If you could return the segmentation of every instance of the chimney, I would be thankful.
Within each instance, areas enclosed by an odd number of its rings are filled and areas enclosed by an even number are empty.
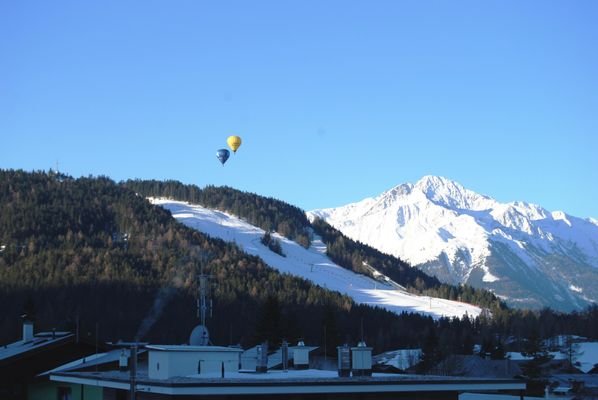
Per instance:
[[[357,347],[351,347],[352,359],[352,376],[371,376],[372,372],[372,347],[367,347],[365,342],[362,341],[358,343]]]
[[[282,355],[282,363],[283,371],[286,372],[288,371],[288,360],[289,360],[288,356],[288,352],[289,348],[287,340],[283,340],[282,345],[281,351]]]
[[[309,352],[310,348],[305,346],[304,342],[302,340],[298,342],[297,346],[293,347],[293,356],[294,368],[298,370],[305,370],[309,368]]]
[[[346,343],[345,345],[337,347],[338,361],[338,373],[339,377],[349,377],[351,370],[351,357],[350,348]]]
[[[136,400],[137,368],[138,344],[138,337],[135,337],[135,341],[132,346],[130,352],[131,363],[130,364],[130,400]]]
[[[33,339],[34,338],[34,334],[33,321],[32,321],[25,317],[23,320],[23,341],[29,341]]]
[[[128,369],[128,365],[129,353],[123,349],[122,348],[119,358],[119,370],[122,371],[127,371]]]
[[[262,373],[266,373],[268,368],[268,342],[266,341],[257,347],[257,359],[256,372]]]

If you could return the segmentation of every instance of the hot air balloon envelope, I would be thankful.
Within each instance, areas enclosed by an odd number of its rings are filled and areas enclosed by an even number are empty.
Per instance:
[[[227,143],[229,147],[234,151],[235,153],[240,146],[242,142],[241,138],[238,136],[229,136],[227,140]]]
[[[220,149],[216,152],[216,156],[220,162],[224,165],[224,164],[228,159],[230,155],[230,152],[226,149]]]

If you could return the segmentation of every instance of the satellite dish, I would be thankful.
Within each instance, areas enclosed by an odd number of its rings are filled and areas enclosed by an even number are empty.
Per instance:
[[[193,330],[189,338],[189,344],[193,346],[209,346],[209,333],[207,327],[203,325],[197,325]]]

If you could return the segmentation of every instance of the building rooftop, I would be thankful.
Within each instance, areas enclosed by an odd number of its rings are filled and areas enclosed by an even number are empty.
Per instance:
[[[525,383],[519,380],[491,379],[482,379],[413,375],[381,374],[375,373],[370,377],[338,377],[337,371],[309,370],[269,371],[265,373],[246,373],[242,372],[226,373],[224,378],[216,374],[209,376],[190,375],[165,379],[149,379],[146,370],[140,369],[136,377],[138,391],[174,395],[262,394],[309,393],[350,393],[438,391],[492,390],[525,390]],[[130,374],[125,371],[106,371],[102,372],[60,372],[51,374],[51,380],[126,390],[130,388]]]
[[[87,369],[98,366],[101,366],[113,363],[114,364],[118,362],[123,350],[128,358],[129,353],[128,349],[114,349],[107,352],[90,355],[64,364],[40,374],[37,376],[48,376],[53,373]],[[145,353],[144,348],[138,351],[138,355]]]
[[[148,345],[144,347],[149,350],[165,351],[186,352],[195,352],[199,351],[206,352],[236,352],[241,353],[244,351],[239,348],[226,347],[218,346],[201,346],[179,345]]]
[[[71,339],[74,335],[68,332],[41,332],[34,335],[32,339],[28,340],[22,340],[1,346],[0,347],[0,362],[6,361],[32,351],[56,344],[62,343],[64,341]]]
[[[375,364],[380,364],[392,366],[402,370],[406,370],[415,365],[420,361],[422,353],[422,349],[399,349],[397,350],[389,351],[373,356],[372,361]]]

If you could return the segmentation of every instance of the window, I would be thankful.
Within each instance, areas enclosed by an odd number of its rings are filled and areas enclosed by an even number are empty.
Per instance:
[[[71,387],[58,387],[57,390],[57,400],[72,400],[72,391]]]

